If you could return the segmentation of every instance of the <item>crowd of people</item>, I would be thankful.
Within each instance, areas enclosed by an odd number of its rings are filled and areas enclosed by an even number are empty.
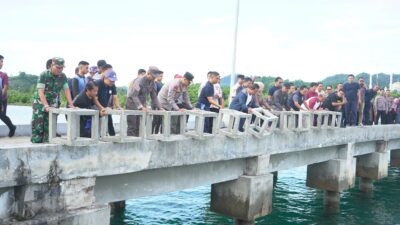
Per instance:
[[[229,109],[250,113],[255,109],[260,107],[273,111],[305,111],[324,110],[342,112],[341,126],[360,126],[376,124],[389,124],[400,123],[400,99],[391,97],[390,90],[384,90],[376,86],[371,89],[367,88],[362,77],[355,81],[354,75],[350,74],[346,83],[340,83],[335,87],[312,82],[309,86],[302,85],[298,87],[292,83],[284,83],[282,77],[277,77],[274,84],[267,92],[266,99],[264,95],[264,84],[256,81],[256,77],[247,77],[243,75],[237,75],[237,82],[229,96]],[[49,59],[46,63],[46,70],[40,74],[35,89],[33,97],[32,133],[31,142],[36,143],[48,142],[49,130],[49,109],[54,108],[59,108],[61,104],[60,93],[63,92],[67,101],[66,107],[72,108],[95,109],[99,111],[100,116],[108,116],[108,134],[112,137],[115,133],[112,117],[106,113],[108,108],[123,110],[119,101],[115,84],[117,80],[117,75],[112,66],[104,60],[99,60],[96,65],[92,66],[86,61],[79,62],[73,78],[68,79],[63,72],[65,61],[61,58],[56,57]],[[218,113],[225,105],[219,73],[215,71],[208,72],[206,81],[200,85],[197,103],[193,106],[187,89],[194,79],[193,73],[187,72],[183,75],[175,75],[174,79],[163,84],[163,71],[154,66],[150,66],[147,71],[143,69],[139,69],[136,77],[129,83],[125,105],[126,110],[140,110],[147,113],[148,109],[166,111],[182,111],[196,109]],[[10,138],[15,134],[16,127],[7,115],[7,101],[8,75],[0,71],[0,119],[8,126]],[[128,126],[127,131],[129,136],[139,136],[140,116],[130,115],[127,119]],[[80,121],[80,137],[91,137],[91,117],[81,116]],[[152,125],[152,133],[162,133],[162,116],[154,116]],[[171,121],[171,133],[179,133],[181,120],[173,117]],[[211,133],[213,129],[212,119],[205,119],[204,132]],[[240,120],[239,129],[243,131],[244,120]],[[4,56],[0,56],[0,69],[2,68]]]

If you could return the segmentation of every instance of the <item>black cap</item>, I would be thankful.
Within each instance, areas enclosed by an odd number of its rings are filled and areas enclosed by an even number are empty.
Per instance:
[[[245,82],[252,81],[253,81],[252,78],[248,77],[245,77],[244,80]]]
[[[190,81],[192,81],[194,78],[193,74],[189,73],[191,72],[187,72],[184,74],[184,78]]]

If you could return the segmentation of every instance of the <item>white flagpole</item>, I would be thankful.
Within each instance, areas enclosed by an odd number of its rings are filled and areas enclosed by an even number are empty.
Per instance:
[[[239,9],[239,4],[240,0],[235,0],[235,10],[236,8],[235,15],[235,21],[234,36],[233,51],[232,66],[232,70],[230,80],[230,96],[232,96],[233,92],[235,76],[236,72],[236,57],[237,39],[238,27]]]

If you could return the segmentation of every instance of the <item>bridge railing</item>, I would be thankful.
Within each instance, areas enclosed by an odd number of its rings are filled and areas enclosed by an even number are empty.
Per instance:
[[[237,138],[244,137],[249,134],[261,138],[272,133],[277,130],[286,131],[305,131],[313,129],[339,128],[342,116],[340,112],[322,111],[269,111],[260,108],[255,110],[250,114],[228,109],[221,109],[219,114],[213,112],[198,110],[188,110],[183,112],[177,111],[159,111],[151,110],[145,113],[137,110],[106,110],[106,116],[99,117],[99,112],[95,110],[79,109],[61,109],[50,109],[49,139],[50,143],[70,145],[86,145],[96,143],[100,140],[110,142],[130,142],[141,141],[146,138],[155,140],[166,141],[176,140],[182,137],[188,137],[195,138],[200,140],[212,137],[219,133],[232,138]],[[56,116],[60,114],[64,114],[68,117],[67,124],[67,137],[61,138],[56,137],[57,122]],[[80,137],[80,116],[91,117],[91,138],[86,138]],[[119,115],[119,134],[113,136],[107,135],[108,121],[108,116]],[[128,117],[136,117],[139,135],[135,136],[128,136]],[[194,118],[194,129],[188,129],[187,124],[189,116]],[[205,123],[212,123],[212,129],[211,133],[204,132]],[[157,131],[153,130],[156,123],[162,128]]]
[[[256,108],[258,109],[253,109],[252,115],[252,120],[250,124],[250,127],[249,132],[259,138],[261,138],[265,135],[267,134],[271,134],[273,131],[277,129],[278,122],[279,118],[275,115],[269,111],[262,108]]]

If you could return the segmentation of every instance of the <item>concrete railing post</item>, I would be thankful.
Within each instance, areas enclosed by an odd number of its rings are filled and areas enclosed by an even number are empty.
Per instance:
[[[54,108],[49,110],[49,142],[56,144],[62,144],[72,146],[83,146],[98,143],[98,134],[99,112],[96,110],[78,109]],[[60,114],[63,115],[67,115],[67,138],[60,137],[56,137],[57,123],[56,116]],[[81,116],[91,117],[91,138],[80,137],[80,124]]]
[[[178,139],[184,137],[186,130],[187,125],[186,120],[187,113],[178,111],[165,111],[155,110],[151,110],[147,112],[146,118],[146,138],[148,139],[164,141],[173,141]],[[153,121],[155,116],[160,116],[162,119],[162,130],[159,134],[153,133],[152,127]],[[176,121],[179,121],[179,125],[180,127],[177,133],[171,133],[171,117],[178,117]],[[173,125],[177,127],[177,124]]]
[[[204,139],[210,137],[214,137],[218,132],[220,126],[218,118],[218,114],[213,112],[200,110],[189,110],[191,111],[186,111],[187,115],[196,117],[195,118],[195,125],[194,130],[182,131],[181,132],[188,136],[192,137],[196,139]],[[204,132],[205,119],[206,120],[212,120],[212,132],[211,134],[207,133]],[[184,121],[186,124],[186,118],[184,117],[185,121]]]
[[[265,134],[269,134],[275,130],[278,122],[278,117],[266,110],[261,108],[259,108],[253,110],[252,115],[256,117],[254,121],[250,126],[249,132],[258,138],[263,138]]]
[[[244,137],[246,136],[248,131],[249,131],[250,125],[251,115],[249,114],[234,110],[226,109],[221,109],[219,115],[218,121],[228,121],[227,126],[228,127],[220,129],[220,133],[232,138],[237,138]]]
[[[144,139],[145,131],[145,115],[143,111],[135,110],[106,110],[106,114],[101,118],[100,129],[101,130],[100,135],[100,140],[107,142],[116,142],[120,143],[125,142],[132,142],[141,141]],[[107,135],[108,123],[108,115],[114,115],[119,116],[119,133],[114,136]],[[132,116],[139,117],[139,132],[138,136],[128,136],[127,131],[128,128],[127,119],[128,116]]]

